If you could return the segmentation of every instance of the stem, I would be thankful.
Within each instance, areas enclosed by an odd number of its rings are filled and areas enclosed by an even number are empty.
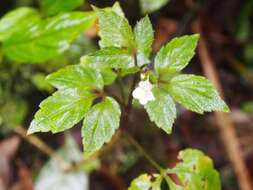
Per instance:
[[[146,158],[146,160],[150,162],[150,164],[154,166],[154,168],[155,168],[162,174],[164,170],[149,154],[145,151],[142,147],[130,134],[126,133],[126,136],[129,142],[134,145],[139,152]]]
[[[37,136],[35,135],[31,135],[27,136],[27,130],[22,127],[18,127],[13,130],[22,137],[31,144],[37,148],[42,152],[50,157],[51,157],[57,161],[64,170],[69,167],[69,164],[61,157],[57,154],[56,154],[54,150],[43,141]]]
[[[80,169],[83,165],[91,161],[96,159],[101,156],[111,151],[114,146],[119,139],[120,139],[121,135],[121,131],[118,130],[109,143],[103,147],[98,151],[88,157],[84,159],[79,161],[79,162],[74,163],[65,169],[66,172],[76,171]]]
[[[124,91],[124,89],[123,85],[124,87],[123,83],[122,78],[119,74],[117,80],[119,85],[120,91],[122,97],[122,101],[125,106],[126,102],[125,103],[126,99]]]
[[[129,110],[130,113],[133,98],[132,93],[133,92],[137,82],[139,78],[139,72],[135,74],[133,80],[132,85],[130,89],[130,94],[129,92],[127,107]]]

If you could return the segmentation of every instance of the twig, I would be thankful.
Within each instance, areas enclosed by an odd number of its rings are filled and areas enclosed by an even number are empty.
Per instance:
[[[149,155],[142,147],[130,134],[126,133],[125,134],[126,136],[128,141],[133,145],[134,145],[141,155],[143,155],[146,159],[146,160],[150,162],[150,164],[154,166],[154,168],[155,168],[161,173],[163,173],[164,169],[155,161]]]
[[[37,136],[35,135],[31,135],[27,136],[27,130],[20,126],[16,128],[15,127],[14,131],[26,140],[31,144],[36,147],[42,152],[56,160],[64,170],[69,167],[70,167],[68,163],[61,157],[57,154],[56,154],[54,150],[50,147]]]
[[[118,130],[109,143],[103,147],[98,151],[91,155],[89,157],[82,160],[78,162],[74,163],[68,167],[66,168],[65,169],[66,172],[75,171],[79,170],[83,165],[91,161],[96,159],[101,156],[112,150],[112,149],[118,140],[120,139],[121,135],[121,131]]]
[[[220,129],[221,137],[222,139],[229,158],[231,162],[238,179],[239,185],[241,190],[252,190],[252,181],[251,183],[249,172],[243,159],[243,155],[236,133],[234,125],[229,115],[222,112],[215,112],[215,116],[217,121],[218,126]],[[199,21],[196,21],[193,26],[194,32],[200,33],[201,37],[198,48],[199,55],[203,69],[205,74],[211,81],[218,90],[222,96],[223,92],[215,66],[214,62],[211,57],[207,48],[206,42],[203,36]]]
[[[117,78],[117,81],[119,85],[121,95],[123,104],[123,105],[127,104],[125,102],[126,100],[124,90],[124,85],[122,79],[123,78],[119,75]]]
[[[134,90],[137,82],[139,78],[139,72],[135,74],[133,80],[130,90],[130,92],[128,96],[128,98],[127,109],[129,109],[131,110],[128,110],[130,112],[131,111],[132,102],[133,98],[132,93]]]

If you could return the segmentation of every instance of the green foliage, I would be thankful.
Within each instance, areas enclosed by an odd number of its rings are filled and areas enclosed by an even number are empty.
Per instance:
[[[92,153],[102,147],[102,145],[110,140],[115,131],[119,126],[120,116],[121,113],[120,108],[117,102],[112,98],[106,97],[99,103],[92,107],[88,113],[87,113],[83,123],[82,133],[84,148],[85,153],[89,154]]]
[[[201,114],[205,111],[229,111],[229,109],[223,101],[218,95],[211,83],[203,77],[192,75],[179,74],[180,72],[189,62],[194,55],[195,50],[199,36],[198,34],[182,36],[174,39],[162,48],[155,57],[154,71],[148,67],[151,51],[152,43],[154,39],[153,31],[151,23],[147,16],[138,22],[133,31],[118,3],[111,8],[100,9],[93,7],[98,18],[100,42],[101,49],[93,53],[83,56],[80,64],[66,67],[48,76],[47,80],[59,90],[52,96],[43,101],[30,126],[29,132],[47,131],[58,132],[70,128],[84,118],[82,132],[84,150],[87,154],[91,154],[101,148],[103,144],[109,141],[119,126],[121,111],[120,106],[124,107],[124,102],[119,102],[109,97],[111,94],[104,90],[104,85],[108,85],[113,84],[116,78],[135,73],[141,75],[141,79],[147,81],[140,83],[139,88],[140,97],[145,97],[146,93],[150,96],[148,101],[142,101],[151,121],[155,122],[157,126],[169,134],[172,130],[172,126],[176,116],[176,108],[174,100],[178,102],[188,109]],[[150,77],[153,84],[148,81]],[[122,94],[122,100],[126,99]],[[121,100],[118,96],[117,100]]]
[[[140,0],[140,5],[142,13],[145,14],[150,13],[159,9],[165,5],[170,1],[168,0]]]
[[[138,66],[141,66],[145,64],[149,63],[149,58],[152,51],[152,45],[154,38],[154,34],[151,22],[150,21],[148,16],[146,16],[146,17],[140,20],[136,25],[134,29],[135,39],[136,39],[137,53],[137,62]]]
[[[170,171],[176,173],[179,178],[185,190],[219,190],[221,189],[220,178],[218,173],[213,167],[213,163],[211,159],[207,156],[206,156],[201,152],[197,150],[191,149],[187,149],[185,150],[180,152],[178,158],[183,161],[179,163]]]
[[[127,19],[121,14],[119,16],[118,12],[112,11],[114,10],[108,11],[109,10],[95,8],[95,10],[99,19],[99,26],[100,30],[99,31],[99,35],[101,39],[99,43],[102,48],[107,47],[129,48],[131,50],[134,48],[135,44],[133,32],[131,27],[129,24]]]
[[[163,91],[161,91],[157,88],[156,88],[152,91],[154,92],[155,100],[153,101],[148,102],[145,106],[145,108],[152,122],[153,120],[157,125],[159,127],[169,134],[170,132],[171,134],[172,127],[174,120],[176,117],[176,109],[175,104],[171,96]]]
[[[203,114],[204,111],[208,112],[217,110],[218,111],[223,111],[228,112],[229,108],[219,96],[218,94],[211,83],[205,78],[201,76],[189,75],[185,74],[181,74],[172,78],[168,89],[173,98],[185,107],[195,112]]]
[[[96,18],[95,14],[91,12],[73,12],[60,14],[54,17],[45,19],[41,19],[36,11],[32,9],[26,8],[28,9],[21,8],[9,13],[1,19],[0,24],[1,31],[0,35],[0,39],[3,43],[3,52],[6,56],[15,61],[23,63],[24,62],[34,63],[35,62],[44,62],[60,54],[69,48],[71,42],[77,37],[86,29],[90,27],[94,22]],[[10,22],[9,27],[6,27],[6,22]]]
[[[20,63],[44,63],[50,60],[58,64],[47,65],[46,73],[51,72],[63,65],[70,64],[64,58],[69,57],[72,65],[83,52],[83,44],[72,46],[68,54],[63,57],[58,56],[68,49],[72,43],[82,33],[98,20],[100,50],[82,56],[80,64],[67,66],[45,77],[44,72],[30,67],[26,70],[24,65],[16,65],[25,71],[24,78],[35,85],[39,90],[52,92],[54,86],[57,91],[39,104],[39,108],[29,128],[28,134],[39,132],[61,132],[71,128],[83,120],[82,133],[84,152],[89,155],[100,149],[104,144],[108,143],[120,125],[121,110],[128,114],[132,108],[132,92],[136,91],[123,83],[134,77],[133,89],[136,85],[139,90],[136,97],[144,98],[146,101],[141,101],[151,121],[168,134],[172,132],[173,123],[176,118],[176,101],[189,110],[202,114],[211,111],[221,111],[228,112],[229,108],[221,98],[211,83],[205,77],[188,74],[179,74],[187,66],[194,55],[199,37],[197,34],[174,38],[161,49],[154,58],[154,66],[150,63],[154,38],[154,32],[148,15],[131,27],[119,4],[115,3],[113,7],[100,9],[93,6],[93,12],[67,12],[75,9],[83,4],[85,0],[41,0],[43,18],[36,9],[28,8],[20,8],[6,14],[0,21],[0,31],[1,53],[8,58],[7,62],[12,61]],[[161,170],[159,174],[150,175],[144,174],[134,180],[129,188],[131,190],[161,190],[164,181],[173,190],[199,190],[220,189],[219,175],[213,167],[213,163],[209,158],[199,151],[188,149],[180,153],[179,157],[181,161],[172,169]],[[12,82],[6,81],[14,73],[18,73],[16,68],[10,68],[12,73],[5,72],[9,67],[2,69],[1,65],[0,85],[0,122],[9,127],[14,127],[20,124],[25,116],[27,111],[25,102],[20,98],[10,98],[8,90],[16,89]],[[64,188],[77,189],[87,189],[87,174],[80,172],[64,172],[53,159],[41,170],[35,189],[60,189]],[[58,153],[69,162],[80,161],[83,156],[78,149],[77,145],[70,139]],[[166,4],[169,0],[140,0],[143,13],[154,11]],[[118,93],[111,95],[110,88],[116,89],[115,81],[121,83],[122,87],[118,91],[122,93],[120,98]],[[178,186],[168,174],[176,174],[181,182]],[[91,169],[97,163],[82,167],[86,169]],[[17,89],[25,90],[25,85],[18,85]],[[0,59],[2,63],[2,54]],[[128,92],[128,96],[124,93]]]
[[[189,62],[194,55],[196,53],[194,52],[200,35],[196,34],[194,35],[188,35],[181,37],[175,38],[165,46],[161,48],[159,52],[157,54],[155,60],[155,70],[158,74],[162,74],[164,72],[169,72],[167,71],[174,72],[178,72],[182,70]]]
[[[24,28],[24,26],[26,30],[28,26],[39,20],[39,16],[38,12],[34,9],[33,8],[23,7],[24,8],[19,8],[15,10],[8,12],[0,21],[0,41],[3,41],[9,38],[13,33],[18,32],[19,29],[20,31],[20,28]]]
[[[52,74],[47,77],[47,81],[53,85],[55,87],[60,90],[68,89],[72,89],[74,88],[82,90],[97,89],[102,89],[104,84],[103,79],[100,73],[94,69],[93,68],[85,67],[81,66],[83,65],[72,65],[64,68]]]
[[[85,65],[89,65],[90,66],[97,69],[109,68],[114,69],[125,69],[130,68],[134,66],[134,58],[130,55],[128,51],[124,49],[113,47],[107,47],[109,48],[104,48],[88,55],[82,57],[81,59],[81,63]]]
[[[35,117],[30,126],[28,132],[30,134],[36,132],[40,132],[38,131],[45,132],[51,131],[54,133],[63,131],[72,127],[80,121],[88,111],[91,106],[94,96],[90,93],[77,89],[67,89],[61,90],[56,92],[45,100],[40,104],[40,109],[35,115]]]
[[[53,15],[64,12],[70,11],[78,7],[84,3],[84,0],[51,0],[41,0],[41,5],[44,12],[48,15]]]
[[[152,177],[147,174],[143,174],[133,180],[128,190],[161,190],[161,183],[163,179],[167,182],[167,184],[170,188],[170,190],[221,190],[220,178],[218,172],[213,168],[213,164],[210,158],[201,152],[197,150],[191,149],[187,149],[180,152],[178,158],[183,161],[178,163],[174,168],[170,169],[166,172],[159,174],[153,174]],[[180,185],[176,184],[170,177],[168,174],[176,174],[180,181]]]

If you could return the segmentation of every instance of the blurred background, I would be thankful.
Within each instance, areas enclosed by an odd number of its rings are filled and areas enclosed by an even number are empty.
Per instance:
[[[216,85],[231,109],[231,114],[225,115],[212,113],[201,115],[196,114],[179,107],[177,120],[174,126],[174,132],[169,136],[150,123],[144,109],[135,109],[131,119],[136,122],[127,128],[156,161],[167,167],[174,166],[177,161],[177,155],[179,150],[189,147],[200,149],[213,159],[215,167],[219,170],[222,181],[222,190],[236,190],[243,189],[243,184],[253,180],[253,0],[247,0],[155,0],[121,0],[120,3],[131,25],[135,24],[143,15],[149,14],[155,33],[153,52],[157,52],[160,47],[176,36],[194,33],[201,33],[201,39],[196,56],[183,72],[205,75]],[[73,161],[82,158],[81,146],[80,126],[76,126],[66,133],[53,134],[49,133],[38,134],[37,138],[28,139],[24,135],[41,101],[51,94],[54,90],[45,80],[46,75],[66,65],[78,63],[81,56],[94,51],[98,48],[97,28],[94,26],[76,39],[67,51],[43,63],[37,64],[18,64],[10,60],[2,53],[0,45],[0,190],[8,189],[15,190],[47,189],[45,185],[53,180],[58,181],[59,185],[51,189],[68,189],[69,183],[80,184],[71,189],[83,189],[100,190],[104,189],[117,190],[126,189],[132,179],[144,172],[154,172],[153,168],[141,157],[137,151],[122,138],[107,149],[100,156],[83,164],[81,172],[74,172],[64,176],[57,167],[57,163],[52,155],[56,152]],[[30,6],[41,10],[39,0],[0,0],[0,13],[1,17],[9,11],[22,6]],[[101,7],[112,6],[115,1],[105,0],[90,0],[83,3],[77,10],[90,10],[91,4]],[[42,139],[48,145],[40,144]],[[237,160],[245,165],[236,164]],[[38,143],[40,147],[33,146]],[[73,179],[71,183],[68,179]]]

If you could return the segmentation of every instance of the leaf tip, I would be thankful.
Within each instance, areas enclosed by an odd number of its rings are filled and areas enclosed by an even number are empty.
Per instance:
[[[27,136],[35,133],[36,132],[37,132],[33,127],[29,127],[29,129],[28,129],[26,134]]]
[[[230,107],[229,109],[228,105],[226,105],[226,102],[223,108],[223,112],[227,113],[231,112]]]

